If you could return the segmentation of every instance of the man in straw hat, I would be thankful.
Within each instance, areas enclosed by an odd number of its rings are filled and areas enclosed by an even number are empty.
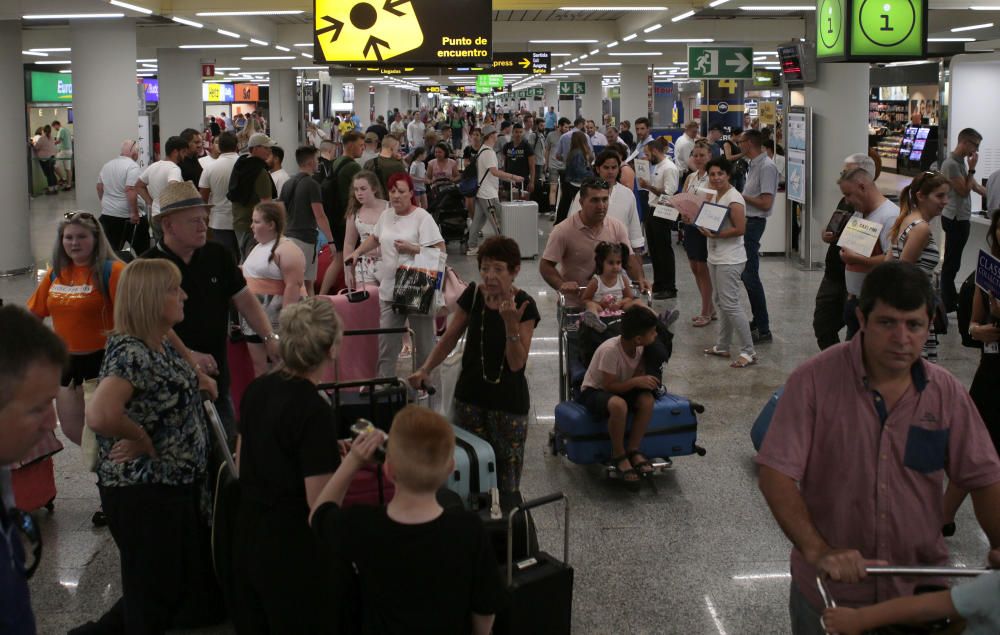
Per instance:
[[[171,182],[160,194],[160,214],[153,219],[162,232],[164,238],[142,256],[146,258],[165,258],[177,265],[182,274],[182,287],[186,294],[185,319],[174,327],[174,331],[187,348],[198,369],[217,379],[219,395],[216,404],[228,432],[234,437],[233,408],[229,395],[229,371],[227,363],[226,344],[229,332],[230,301],[265,343],[269,357],[278,359],[278,337],[259,302],[249,290],[241,271],[223,246],[206,240],[210,205],[205,202],[191,182]]]

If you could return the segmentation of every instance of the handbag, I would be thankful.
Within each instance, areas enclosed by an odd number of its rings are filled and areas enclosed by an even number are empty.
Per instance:
[[[430,313],[441,284],[446,256],[444,252],[435,248],[423,248],[420,253],[413,257],[413,261],[401,264],[397,267],[395,274],[392,304],[393,310],[399,313],[405,313],[425,315]]]

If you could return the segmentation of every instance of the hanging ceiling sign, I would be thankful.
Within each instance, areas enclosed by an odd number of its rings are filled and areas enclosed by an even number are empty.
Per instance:
[[[548,74],[551,69],[551,52],[526,52],[522,53],[494,52],[492,58],[492,68],[494,72],[502,72],[526,74]]]
[[[491,0],[374,0],[370,2],[350,0],[314,0],[314,58],[316,63],[377,63],[381,65],[406,65],[453,66],[457,63],[489,63],[492,52]]]
[[[873,62],[924,59],[927,53],[928,0],[818,0],[816,20],[817,58],[827,61]]]

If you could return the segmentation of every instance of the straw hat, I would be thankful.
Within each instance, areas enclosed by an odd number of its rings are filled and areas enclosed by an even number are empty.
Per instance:
[[[183,182],[169,182],[160,194],[159,198],[160,208],[159,214],[153,217],[154,222],[160,222],[164,217],[177,212],[195,208],[204,208],[206,211],[213,206],[205,202],[192,182],[185,181]]]

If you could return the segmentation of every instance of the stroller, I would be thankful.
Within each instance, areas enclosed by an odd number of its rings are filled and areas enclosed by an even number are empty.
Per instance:
[[[445,242],[459,241],[463,248],[468,242],[468,227],[467,222],[468,214],[465,203],[465,199],[459,191],[458,186],[450,181],[438,180],[430,184],[430,194],[429,211],[439,226]]]

